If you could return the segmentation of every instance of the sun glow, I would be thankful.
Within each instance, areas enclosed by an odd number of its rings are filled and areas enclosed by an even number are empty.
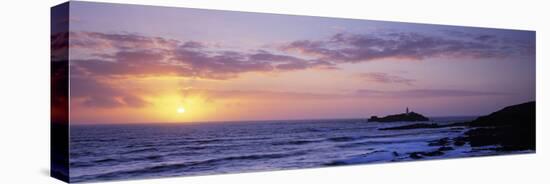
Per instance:
[[[217,105],[212,101],[207,101],[204,94],[190,93],[183,94],[173,93],[163,93],[153,96],[147,96],[147,100],[151,105],[142,109],[144,113],[148,113],[148,116],[158,122],[170,122],[177,123],[201,121],[207,121],[215,112]]]
[[[182,114],[185,113],[186,110],[184,109],[186,108],[180,107],[179,108],[178,107],[176,111],[178,114]]]

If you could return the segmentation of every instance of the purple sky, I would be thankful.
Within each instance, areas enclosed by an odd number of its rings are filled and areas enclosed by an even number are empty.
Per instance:
[[[406,106],[429,116],[468,115],[486,114],[508,105],[535,100],[535,31],[525,31],[344,19],[175,8],[81,2],[71,2],[70,36],[71,58],[71,117],[78,122],[126,122],[159,121],[166,122],[262,119],[348,118],[401,112]],[[184,107],[189,111],[184,115],[175,115],[173,110]],[[110,112],[98,117],[97,112]]]

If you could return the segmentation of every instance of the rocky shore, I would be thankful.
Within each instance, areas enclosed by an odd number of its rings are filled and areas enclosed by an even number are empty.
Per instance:
[[[507,151],[518,150],[536,150],[536,104],[534,101],[507,107],[503,109],[485,116],[480,117],[473,121],[467,124],[474,129],[465,133],[465,140],[469,141],[472,147],[492,145],[500,145],[498,149]]]
[[[479,117],[473,121],[452,123],[453,124],[440,125],[436,123],[420,123],[408,125],[385,128],[379,130],[396,130],[419,129],[427,129],[453,127],[469,128],[462,136],[450,138],[444,138],[428,142],[429,146],[435,146],[440,148],[427,152],[413,152],[408,155],[414,159],[420,159],[426,157],[439,156],[445,154],[445,151],[454,150],[450,145],[458,146],[462,146],[467,143],[473,148],[487,146],[495,146],[492,149],[499,151],[523,151],[525,150],[536,151],[536,103],[534,101],[525,103],[509,106],[485,116]]]

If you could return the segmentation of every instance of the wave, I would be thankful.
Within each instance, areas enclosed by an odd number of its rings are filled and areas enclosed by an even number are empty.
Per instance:
[[[409,133],[397,134],[379,135],[361,136],[344,136],[327,138],[326,140],[333,142],[348,142],[360,140],[376,138],[380,138],[395,137],[409,135],[416,135],[419,133],[417,132],[415,133]]]
[[[74,161],[70,163],[71,167],[77,168],[86,167],[91,167],[101,165],[113,165],[121,163],[125,163],[141,161],[158,161],[164,158],[164,156],[160,155],[150,155],[146,156],[139,157],[121,158],[108,158],[90,161]]]
[[[340,137],[332,137],[327,139],[328,141],[337,142],[344,142],[353,141],[359,139],[358,137],[353,137],[344,136]]]
[[[111,158],[105,158],[107,159],[102,159],[94,161],[92,162],[97,163],[106,163],[111,162],[115,162],[118,160]]]
[[[341,145],[337,145],[336,147],[341,148],[352,148],[364,146],[384,145],[395,144],[407,143],[414,142],[418,142],[418,140],[401,140],[383,141],[379,141],[373,140],[375,141],[371,141],[355,142]]]
[[[119,140],[114,138],[98,139],[90,138],[88,139],[75,139],[73,140],[72,138],[71,142],[74,143],[92,142],[114,142]]]
[[[73,159],[77,158],[84,157],[92,155],[95,155],[95,153],[90,151],[83,151],[79,150],[78,152],[73,150],[71,150],[70,154],[70,158],[74,158]]]
[[[156,148],[144,148],[142,149],[132,150],[125,152],[119,154],[131,154],[144,152],[155,151],[155,152],[159,150]]]
[[[323,142],[323,140],[295,140],[293,141],[287,141],[275,142],[271,144],[274,145],[279,146],[282,145],[302,145],[314,143]]]
[[[70,167],[76,168],[79,167],[90,167],[95,166],[97,165],[91,162],[70,162]]]
[[[176,140],[170,141],[164,144],[158,145],[161,146],[182,146],[192,144],[209,144],[213,143],[230,142],[244,141],[259,140],[265,140],[270,139],[272,138],[264,137],[251,137],[249,138],[224,138],[206,139],[188,140],[178,141]]]
[[[397,152],[393,152],[381,150],[377,150],[372,152],[359,155],[353,156],[347,159],[338,160],[332,161],[324,164],[322,165],[329,166],[338,166],[349,165],[358,164],[369,163],[387,161],[391,161],[395,159],[399,154]]]
[[[200,161],[189,162],[169,164],[165,164],[154,166],[137,169],[129,170],[124,170],[106,173],[95,175],[87,175],[78,177],[74,177],[76,181],[83,180],[93,180],[93,178],[112,179],[132,175],[151,174],[169,172],[179,172],[186,171],[186,169],[197,169],[198,166],[202,166],[204,168],[208,168],[226,162],[224,161],[247,160],[276,159],[307,154],[307,151],[295,151],[297,152],[285,153],[257,154],[233,156],[219,158]]]

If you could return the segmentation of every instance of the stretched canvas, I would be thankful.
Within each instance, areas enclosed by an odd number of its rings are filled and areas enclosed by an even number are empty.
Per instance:
[[[51,176],[67,182],[90,182],[176,176],[187,176],[310,168],[496,155],[535,153],[535,31],[409,23],[181,8],[71,1],[51,8]]]

